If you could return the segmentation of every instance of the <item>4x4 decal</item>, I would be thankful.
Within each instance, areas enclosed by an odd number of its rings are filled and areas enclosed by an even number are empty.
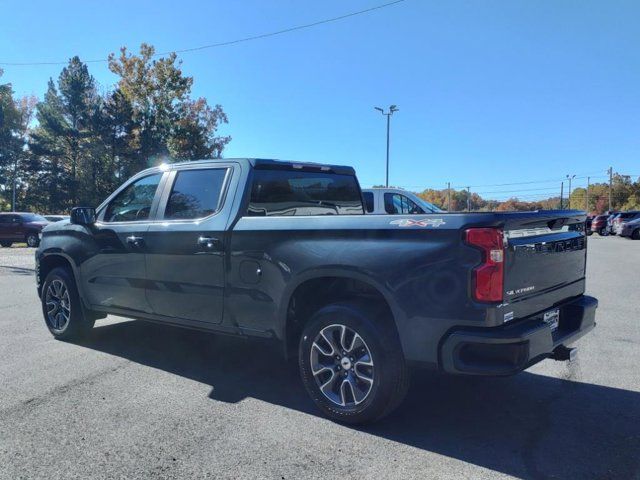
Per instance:
[[[422,227],[427,227],[429,226],[434,227],[438,227],[446,223],[442,219],[438,218],[439,219],[426,219],[422,220],[404,219],[400,219],[391,221],[390,224],[397,225],[400,227],[411,227],[415,226]]]

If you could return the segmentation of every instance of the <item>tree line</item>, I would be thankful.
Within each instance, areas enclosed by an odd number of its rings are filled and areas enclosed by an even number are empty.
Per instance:
[[[181,62],[174,53],[158,59],[153,46],[142,44],[138,54],[133,54],[123,47],[118,54],[111,54],[108,59],[109,70],[119,77],[115,86],[103,93],[88,68],[77,56],[71,58],[56,80],[50,79],[43,99],[30,96],[15,99],[11,84],[0,84],[0,210],[12,209],[15,196],[15,209],[51,213],[67,213],[74,205],[96,206],[128,177],[147,167],[163,162],[221,157],[230,137],[217,135],[218,126],[229,122],[221,105],[210,105],[205,98],[191,98],[193,79],[181,72]]]
[[[570,197],[561,199],[559,195],[540,200],[532,201],[521,200],[516,196],[503,201],[482,198],[479,194],[465,190],[450,189],[451,206],[449,206],[449,193],[447,189],[427,189],[417,195],[441,208],[453,211],[463,211],[467,209],[468,201],[472,211],[514,211],[547,210],[566,208],[584,210],[592,214],[601,214],[609,209],[609,183],[596,183],[589,185],[588,196],[586,187],[578,187],[572,190]],[[619,211],[640,210],[640,177],[634,180],[629,175],[613,174],[611,189],[611,210]]]

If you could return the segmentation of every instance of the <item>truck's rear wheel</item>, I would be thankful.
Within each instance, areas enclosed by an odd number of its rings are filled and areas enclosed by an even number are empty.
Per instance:
[[[43,314],[47,327],[55,338],[63,340],[72,339],[84,336],[94,325],[95,319],[85,317],[72,273],[66,268],[60,267],[54,269],[47,275],[42,288],[41,300]]]
[[[331,419],[346,423],[359,424],[371,422],[381,418],[398,406],[406,393],[408,376],[400,344],[395,331],[388,323],[375,318],[376,314],[374,309],[363,307],[357,303],[342,303],[327,306],[318,311],[309,321],[301,336],[299,348],[299,365],[303,382],[309,394],[321,411]]]

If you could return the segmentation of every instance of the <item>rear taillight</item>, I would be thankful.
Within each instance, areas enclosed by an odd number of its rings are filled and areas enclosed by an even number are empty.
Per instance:
[[[483,251],[482,263],[473,269],[472,276],[472,288],[474,299],[481,302],[501,302],[503,298],[504,272],[504,261],[503,230],[495,228],[470,228],[465,231],[465,239],[466,243]]]

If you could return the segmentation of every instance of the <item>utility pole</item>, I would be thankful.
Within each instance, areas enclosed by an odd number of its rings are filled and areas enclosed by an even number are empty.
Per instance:
[[[14,160],[13,171],[13,175],[12,202],[12,211],[15,212],[16,210],[16,200],[17,174],[18,162],[17,155]]]
[[[386,177],[385,186],[388,187],[389,185],[389,160],[390,138],[390,119],[394,112],[399,111],[396,105],[390,105],[388,112],[385,112],[382,108],[378,107],[373,107],[387,117],[386,143]]]
[[[611,212],[612,206],[612,167],[609,167],[608,172],[607,172],[609,175],[609,204],[608,211]]]
[[[563,189],[564,183],[562,180],[561,184],[560,199],[560,208],[558,209],[562,210],[563,208]]]
[[[576,175],[568,175],[567,173],[566,177],[568,180],[568,208],[571,209],[571,195],[572,191],[571,186],[572,179],[576,177]]]
[[[447,185],[447,204],[448,206],[447,211],[450,212],[451,210],[451,191],[450,182],[448,182]]]
[[[586,199],[586,201],[585,211],[589,214],[589,193],[590,181],[590,177],[587,177]]]
[[[467,186],[467,211],[470,212],[470,188],[471,187]]]

